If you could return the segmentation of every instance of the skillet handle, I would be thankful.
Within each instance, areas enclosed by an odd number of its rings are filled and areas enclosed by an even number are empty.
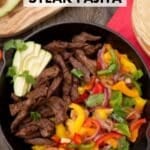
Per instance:
[[[1,125],[0,127],[0,150],[12,150],[12,149],[8,143],[2,131]]]

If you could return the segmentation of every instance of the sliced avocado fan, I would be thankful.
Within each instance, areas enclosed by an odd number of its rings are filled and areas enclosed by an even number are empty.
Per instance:
[[[11,11],[18,5],[21,0],[3,0],[2,6],[1,4],[0,7],[0,17],[2,17],[6,15]]]

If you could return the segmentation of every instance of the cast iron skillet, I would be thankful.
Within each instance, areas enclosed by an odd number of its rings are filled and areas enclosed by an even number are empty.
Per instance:
[[[90,24],[82,23],[66,23],[64,24],[60,24],[52,26],[48,26],[41,29],[31,34],[24,39],[25,40],[32,40],[41,44],[44,45],[53,40],[70,40],[72,36],[78,34],[83,31],[88,32],[95,35],[101,35],[102,37],[102,42],[105,43],[111,43],[113,47],[119,50],[120,52],[128,54],[129,58],[135,63],[137,67],[142,69],[144,71],[144,75],[141,80],[142,84],[143,84],[142,89],[144,98],[150,99],[150,73],[147,68],[139,54],[136,51],[127,41],[115,33],[108,29],[104,27]],[[8,66],[12,64],[11,63],[13,52],[8,52],[4,54],[4,64],[1,71],[0,86],[0,117],[1,131],[0,129],[1,139],[0,139],[5,145],[5,149],[2,150],[29,150],[30,146],[24,143],[23,140],[16,138],[10,131],[10,124],[13,118],[10,115],[8,106],[11,101],[10,95],[12,90],[12,84],[10,84],[10,79],[6,77],[6,73]],[[147,148],[149,142],[147,142],[146,137],[146,131],[147,125],[145,125],[140,131],[140,135],[136,143],[135,144],[131,144],[131,146],[130,150],[150,150],[149,148]],[[147,119],[149,119],[150,113],[150,107],[149,103],[148,103],[143,114]]]

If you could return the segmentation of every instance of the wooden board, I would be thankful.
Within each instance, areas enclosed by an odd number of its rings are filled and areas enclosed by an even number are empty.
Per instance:
[[[38,8],[31,8],[23,7],[23,4],[18,5],[13,11],[6,16],[1,18],[0,19],[0,37],[10,37],[18,34],[24,31],[29,28],[30,28],[34,25],[39,23],[48,17],[49,17],[56,14],[56,13],[62,9],[62,7],[56,7]]]

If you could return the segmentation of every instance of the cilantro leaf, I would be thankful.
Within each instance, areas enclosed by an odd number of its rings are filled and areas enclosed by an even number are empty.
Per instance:
[[[21,51],[23,51],[27,49],[27,46],[23,40],[17,39],[19,40],[15,40],[15,42],[16,50]]]
[[[140,79],[144,74],[142,70],[138,69],[140,70],[138,70],[134,73],[133,74],[133,79],[136,80]]]
[[[128,125],[125,123],[117,123],[116,126],[117,129],[124,135],[128,137],[132,136],[131,135]]]
[[[4,43],[3,49],[6,51],[10,50],[11,49],[15,49],[15,40],[13,39],[11,40],[10,40]]]
[[[36,121],[40,120],[41,116],[41,114],[37,112],[30,112],[30,116],[32,119],[32,120]]]
[[[25,79],[27,83],[31,84],[35,84],[35,80],[34,77],[29,74],[29,71],[25,71],[19,76],[23,76]]]
[[[13,78],[16,74],[16,67],[14,66],[12,66],[8,68],[7,76],[8,76]]]
[[[81,70],[77,69],[75,69],[75,68],[71,70],[71,73],[76,77],[80,79],[80,78],[84,76],[84,74]]]
[[[15,49],[19,51],[23,51],[27,49],[27,46],[23,40],[17,39],[18,40],[11,39],[13,40],[10,40],[4,43],[3,49],[6,51],[13,49]]]

